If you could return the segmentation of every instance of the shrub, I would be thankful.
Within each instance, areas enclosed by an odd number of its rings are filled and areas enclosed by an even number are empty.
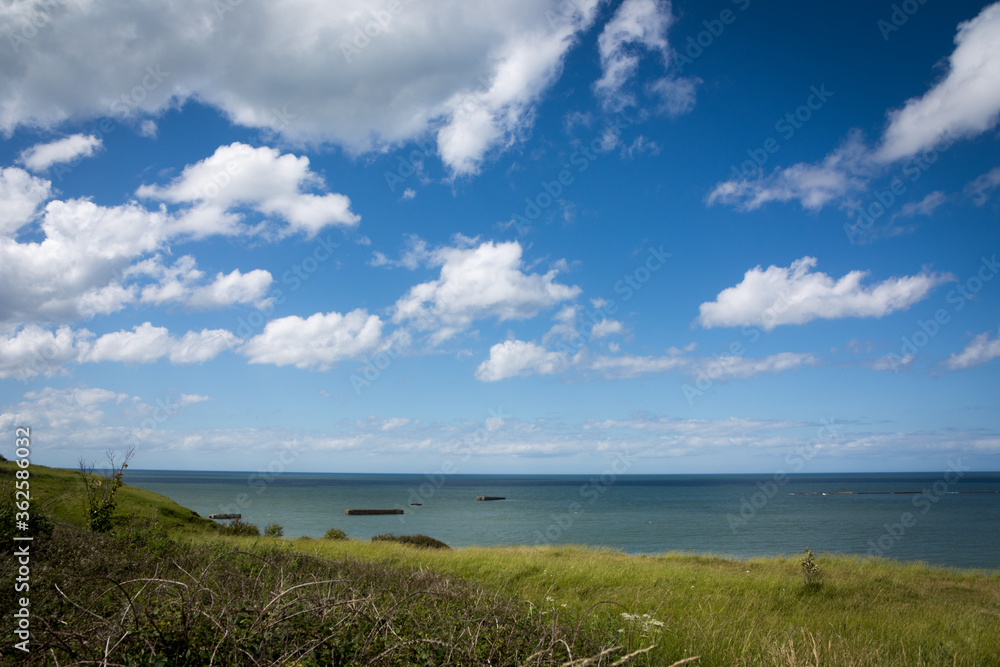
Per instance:
[[[110,474],[106,474],[100,477],[94,474],[94,464],[87,464],[82,457],[79,462],[79,471],[86,490],[88,506],[87,511],[87,524],[91,531],[98,532],[110,532],[114,525],[113,514],[117,504],[117,492],[123,484],[122,477],[129,461],[135,453],[134,445],[126,453],[120,465],[116,464],[114,451],[109,450],[107,455],[110,466]]]
[[[227,525],[223,526],[220,530],[220,534],[236,536],[260,536],[260,532],[257,526],[253,524],[244,522],[238,519],[232,521]]]
[[[803,552],[803,558],[800,564],[804,579],[805,586],[808,588],[815,588],[819,587],[821,581],[822,575],[815,561],[815,554],[811,548],[806,548]]]
[[[347,535],[343,530],[335,528],[331,528],[324,534],[324,539],[337,540],[347,540]]]
[[[391,541],[420,547],[431,548],[439,548],[450,549],[449,545],[443,542],[425,535],[420,534],[414,535],[404,535],[398,536],[392,533],[388,533],[371,537],[371,541]]]
[[[264,530],[264,535],[268,537],[283,537],[283,528],[279,524],[273,523],[266,526]]]

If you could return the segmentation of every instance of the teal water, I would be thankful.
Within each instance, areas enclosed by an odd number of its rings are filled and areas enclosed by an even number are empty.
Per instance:
[[[341,528],[352,538],[366,539],[378,533],[427,534],[456,547],[472,545],[579,544],[608,547],[630,553],[660,553],[673,550],[730,555],[740,558],[795,553],[808,546],[817,551],[876,555],[957,567],[1000,568],[1000,477],[1000,473],[797,474],[779,478],[769,475],[521,475],[386,475],[376,474],[201,472],[128,470],[126,483],[165,495],[202,515],[235,512],[262,528],[271,522],[283,525],[285,537],[320,537],[331,527]],[[345,516],[345,508],[402,508],[406,514],[383,516]],[[504,501],[476,502],[476,496],[504,496]]]

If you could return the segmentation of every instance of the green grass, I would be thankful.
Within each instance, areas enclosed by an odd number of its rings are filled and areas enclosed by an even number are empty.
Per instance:
[[[30,465],[30,482],[31,497],[38,502],[40,509],[53,520],[80,526],[85,526],[87,504],[85,488],[78,471],[34,465]],[[161,495],[125,484],[118,492],[116,516],[125,516],[132,514],[158,520],[169,532],[196,533],[217,531],[219,526],[216,522],[200,516],[195,512]],[[19,469],[14,462],[0,462],[0,484],[13,482],[14,472]]]
[[[630,660],[629,665],[665,665],[699,655],[698,665],[856,666],[909,665],[1000,665],[1000,571],[968,571],[868,558],[821,554],[815,558],[821,578],[818,586],[805,586],[800,555],[744,561],[680,553],[649,557],[572,546],[429,549],[388,541],[322,540],[221,536],[214,524],[158,495],[125,486],[120,493],[120,512],[154,517],[190,550],[227,549],[293,551],[334,563],[368,563],[378,571],[379,594],[402,600],[401,582],[424,573],[437,581],[469,583],[466,590],[517,602],[494,617],[497,624],[516,624],[511,609],[521,609],[529,622],[557,620],[559,627],[579,628],[591,647],[621,644],[628,650],[653,649]],[[57,520],[83,524],[84,493],[76,472],[34,467],[32,492]],[[475,594],[460,594],[461,604],[448,607],[449,613],[471,619]],[[428,610],[424,617],[450,638],[451,626],[438,611]]]
[[[451,550],[425,550],[389,544],[353,541],[333,542],[295,541],[296,550],[325,557],[352,557],[402,566],[421,567],[458,576],[509,595],[532,601],[540,609],[552,609],[600,630],[623,635],[633,649],[654,643],[658,646],[648,655],[648,664],[665,664],[694,655],[701,655],[700,665],[938,665],[1000,665],[1000,572],[962,571],[867,558],[820,554],[816,560],[823,578],[820,586],[806,587],[798,556],[740,561],[686,554],[640,557],[579,547],[470,547]],[[643,613],[665,625],[658,627],[642,620]],[[626,620],[621,613],[639,616],[639,620]]]

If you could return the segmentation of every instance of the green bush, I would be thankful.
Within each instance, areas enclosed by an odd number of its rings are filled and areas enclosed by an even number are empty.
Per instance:
[[[450,549],[449,545],[443,542],[422,534],[412,535],[404,535],[398,536],[392,533],[388,533],[371,537],[371,541],[391,541],[420,547],[431,548],[439,548]]]
[[[264,535],[268,537],[283,537],[283,529],[281,525],[273,523],[266,526],[264,530]]]
[[[253,524],[244,522],[238,519],[232,521],[227,525],[223,526],[220,530],[220,534],[236,536],[260,536],[259,528]]]
[[[344,540],[348,539],[346,534],[343,530],[335,528],[330,528],[325,534],[323,538],[333,540]]]

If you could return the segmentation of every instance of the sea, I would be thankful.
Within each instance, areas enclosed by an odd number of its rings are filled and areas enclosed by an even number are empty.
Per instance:
[[[960,568],[1000,569],[1000,473],[984,472],[736,475],[561,475],[373,474],[147,471],[128,469],[125,483],[162,494],[200,514],[236,513],[262,529],[270,523],[282,525],[284,537],[322,537],[329,528],[340,528],[351,538],[364,539],[384,533],[429,535],[454,547],[506,545],[574,544],[648,555],[677,551],[739,558],[795,554],[807,547],[815,551],[876,556]],[[347,509],[400,509],[404,514],[365,516],[345,515]]]

